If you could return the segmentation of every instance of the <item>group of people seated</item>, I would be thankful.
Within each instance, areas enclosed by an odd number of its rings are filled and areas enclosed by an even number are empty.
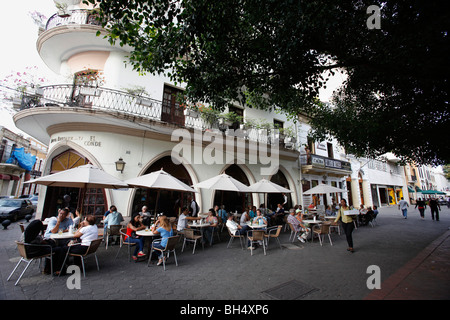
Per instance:
[[[80,222],[79,210],[77,210],[75,221],[71,218],[69,208],[62,208],[58,210],[58,215],[49,219],[46,230],[41,220],[34,220],[27,226],[22,235],[22,241],[27,244],[38,245],[43,246],[27,246],[27,253],[29,257],[35,257],[50,253],[54,253],[52,258],[54,273],[58,275],[63,268],[63,262],[69,249],[71,253],[82,254],[86,253],[92,241],[98,238],[98,229],[93,215],[88,215]],[[61,231],[66,232],[70,229],[74,229],[72,240],[52,239],[51,235]],[[47,258],[44,267],[44,273],[49,274],[51,267]],[[75,259],[74,263],[81,265],[81,260]]]
[[[378,214],[377,206],[373,206],[373,210],[371,206],[368,206],[366,209],[362,203],[360,206],[358,218],[357,220],[359,225],[365,226],[375,219]]]

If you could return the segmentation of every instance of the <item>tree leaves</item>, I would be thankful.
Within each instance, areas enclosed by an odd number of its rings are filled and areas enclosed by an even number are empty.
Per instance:
[[[138,72],[168,73],[173,81],[187,83],[186,93],[192,101],[211,103],[220,110],[232,101],[264,109],[276,106],[294,116],[301,114],[310,116],[317,140],[332,134],[348,151],[359,155],[374,156],[388,151],[417,162],[437,164],[450,158],[449,149],[439,130],[448,130],[448,66],[449,47],[448,30],[450,18],[443,1],[331,1],[309,0],[298,1],[282,0],[233,0],[221,1],[199,0],[157,0],[145,1],[139,0],[121,1],[105,0],[100,2],[100,14],[109,30],[110,40],[131,46],[130,61]],[[328,73],[344,69],[349,78],[334,98],[334,107],[316,102],[319,89],[325,85]],[[370,4],[381,8],[381,29],[368,30],[366,23],[369,16],[365,11]]]

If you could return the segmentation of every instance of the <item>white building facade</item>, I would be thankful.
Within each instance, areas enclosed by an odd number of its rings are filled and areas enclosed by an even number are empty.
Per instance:
[[[198,114],[197,110],[181,104],[177,98],[183,93],[183,87],[176,86],[164,75],[141,76],[124,63],[130,49],[111,45],[101,36],[96,36],[97,31],[104,34],[105,30],[98,26],[91,11],[79,1],[70,1],[67,15],[55,15],[49,18],[37,41],[37,49],[43,60],[55,73],[62,75],[67,79],[67,83],[41,87],[36,95],[25,96],[19,110],[14,117],[16,126],[42,142],[48,143],[49,150],[42,171],[46,175],[90,163],[123,180],[143,175],[162,168],[189,185],[202,181],[225,172],[247,185],[265,178],[288,188],[293,192],[288,195],[289,207],[301,202],[300,189],[301,173],[298,166],[299,152],[291,141],[280,136],[276,128],[290,128],[296,131],[296,124],[290,121],[283,114],[243,108],[238,103],[228,109],[242,117],[239,121],[227,124],[216,118],[213,122],[206,117]],[[108,189],[89,189],[83,196],[78,189],[41,186],[37,217],[43,218],[55,215],[59,206],[82,207],[84,213],[93,214],[99,217],[113,204],[126,216],[139,211],[144,204],[153,209],[156,205],[156,191],[145,189],[112,190]],[[224,205],[228,211],[241,211],[249,205],[259,206],[263,201],[263,195],[199,189],[193,196],[204,212],[215,205]],[[181,206],[187,205],[189,194],[167,190],[161,192],[158,203],[158,212],[163,212],[169,216],[176,216]],[[276,194],[269,197],[268,206],[273,208],[283,199],[281,195]],[[270,129],[243,126],[249,121],[270,124]],[[116,162],[120,159],[125,162],[125,169],[121,172],[116,171]],[[207,110],[207,106],[201,105],[200,109]]]

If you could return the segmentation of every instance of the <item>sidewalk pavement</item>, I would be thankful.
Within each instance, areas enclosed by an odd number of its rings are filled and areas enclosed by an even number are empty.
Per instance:
[[[422,221],[418,211],[410,207],[408,211],[408,219],[403,219],[400,211],[395,207],[382,207],[377,220],[378,224],[374,227],[369,226],[359,227],[353,232],[356,253],[348,253],[345,235],[332,234],[332,246],[326,238],[322,247],[317,240],[303,244],[298,241],[289,241],[290,231],[282,232],[280,238],[282,250],[275,241],[271,241],[266,256],[258,247],[251,256],[250,250],[241,250],[238,240],[234,242],[231,248],[227,248],[229,236],[225,231],[214,245],[203,250],[200,245],[193,255],[191,246],[181,252],[181,242],[177,248],[178,268],[171,257],[166,266],[166,271],[160,266],[129,262],[126,248],[122,249],[116,260],[118,246],[100,247],[97,253],[100,266],[99,273],[92,257],[86,262],[86,278],[81,278],[81,289],[68,289],[69,276],[51,277],[40,274],[37,265],[31,266],[18,285],[14,286],[14,281],[5,281],[20,258],[14,242],[20,235],[20,230],[16,222],[6,230],[0,230],[0,300],[176,300],[200,303],[208,300],[241,303],[246,301],[293,300],[450,300],[449,272],[450,256],[450,208],[442,208],[440,222],[432,221],[428,212]],[[368,277],[368,266],[379,266],[381,273],[381,289],[369,289],[367,285]]]
[[[381,289],[372,291],[364,300],[450,300],[450,229],[430,244],[414,258],[408,262],[381,284]]]

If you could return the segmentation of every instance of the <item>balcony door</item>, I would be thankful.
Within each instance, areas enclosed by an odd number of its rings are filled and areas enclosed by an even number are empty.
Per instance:
[[[184,110],[179,104],[179,98],[183,95],[183,91],[179,89],[170,86],[164,85],[164,88],[162,106],[161,121],[165,122],[179,125],[184,127],[185,121]]]

